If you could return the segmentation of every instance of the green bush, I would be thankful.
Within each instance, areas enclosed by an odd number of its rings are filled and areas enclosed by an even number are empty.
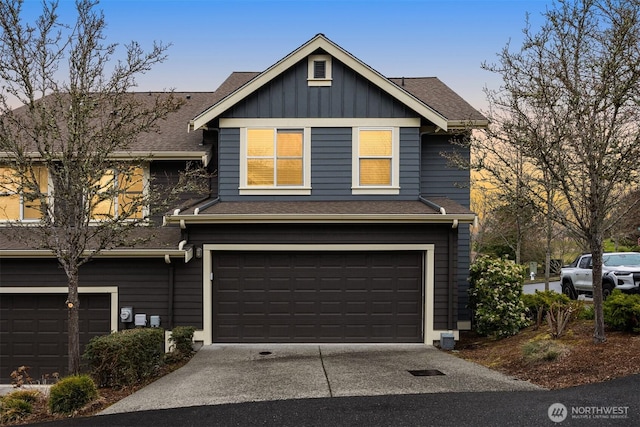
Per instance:
[[[563,305],[570,303],[570,298],[566,295],[551,290],[545,291],[540,291],[536,290],[534,294],[523,294],[522,299],[527,310],[528,319],[535,321],[544,317],[553,303]]]
[[[10,398],[22,400],[27,402],[32,403],[36,402],[42,395],[40,391],[36,390],[16,390],[5,396]]]
[[[97,389],[93,380],[87,375],[79,375],[64,378],[51,387],[49,397],[49,408],[52,413],[59,413],[68,414],[78,410],[87,404],[98,397]]]
[[[33,404],[41,394],[37,391],[27,391],[21,390],[0,397],[0,424],[16,422],[33,412]]]
[[[635,294],[633,295],[623,293],[619,290],[614,290],[612,294],[603,302],[603,313],[605,323],[614,329],[630,332],[640,333],[640,295]]]
[[[522,287],[525,276],[525,267],[508,260],[481,256],[470,267],[470,286],[469,290],[470,302],[469,306],[473,312],[476,331],[480,334],[500,338],[516,334],[521,328],[527,326],[528,322],[525,306],[522,300]]]
[[[186,357],[190,356],[193,351],[193,339],[195,328],[191,326],[180,326],[173,328],[170,340],[173,344],[172,345],[172,352],[177,354],[178,357]]]
[[[594,320],[595,318],[595,311],[593,305],[594,304],[583,304],[582,310],[578,313],[578,319],[585,320]]]
[[[83,358],[88,361],[92,375],[100,387],[112,387],[133,385],[155,374],[162,363],[164,354],[164,330],[157,328],[144,328],[125,330],[111,334],[93,338],[86,347]]]

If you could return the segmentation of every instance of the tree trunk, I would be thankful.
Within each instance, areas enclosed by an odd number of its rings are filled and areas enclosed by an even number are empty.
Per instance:
[[[594,335],[594,343],[604,343],[606,340],[604,329],[603,306],[602,281],[602,236],[600,232],[592,234],[590,246],[592,257],[592,276],[593,294],[594,312],[595,316]]]
[[[79,276],[77,268],[67,271],[68,279],[68,297],[66,302],[68,311],[68,375],[75,375],[79,373],[80,369],[80,354],[79,331],[79,309],[78,286]]]

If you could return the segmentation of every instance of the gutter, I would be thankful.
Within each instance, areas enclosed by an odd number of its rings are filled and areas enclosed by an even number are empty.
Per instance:
[[[166,260],[172,258],[183,258],[186,264],[193,258],[193,246],[187,246],[183,244],[181,249],[122,249],[104,250],[95,255],[95,258],[157,258]],[[0,258],[55,258],[53,251],[40,249],[26,249],[22,250],[0,250]],[[88,256],[95,251],[87,250],[83,252],[83,256]]]
[[[188,224],[213,224],[272,223],[396,223],[451,223],[457,226],[458,223],[473,223],[475,219],[475,214],[444,214],[390,214],[386,215],[374,214],[208,214],[168,215],[164,217],[164,224],[178,223],[182,226]]]
[[[192,160],[201,161],[206,167],[211,159],[211,152],[210,151],[172,151],[150,152],[138,152],[134,151],[128,152],[123,152],[113,153],[108,159],[119,160],[144,159],[149,161],[156,160]],[[41,155],[37,152],[33,152],[31,153],[25,153],[25,156],[32,159],[41,159]],[[4,152],[0,152],[0,159],[13,159],[14,157]]]

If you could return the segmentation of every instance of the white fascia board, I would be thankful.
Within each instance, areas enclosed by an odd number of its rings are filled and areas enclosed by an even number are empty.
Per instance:
[[[211,120],[217,117],[225,111],[282,73],[320,48],[325,51],[351,68],[392,96],[432,122],[437,126],[445,130],[449,129],[447,119],[406,91],[400,88],[376,71],[323,36],[318,35],[284,58],[219,102],[203,112],[190,121],[189,130],[196,130],[204,126]]]
[[[114,153],[109,156],[109,159],[118,160],[130,160],[134,159],[157,160],[194,160],[201,161],[205,166],[209,163],[211,156],[209,151],[161,151],[157,152],[151,151],[140,152],[136,151],[130,151],[126,152],[120,152]],[[16,157],[5,152],[0,152],[0,159],[12,159]],[[36,152],[28,153],[25,156],[33,159],[37,159],[41,158],[40,154]]]
[[[224,118],[220,119],[219,128],[226,128],[263,127],[276,127],[280,128],[291,127],[309,127],[313,128],[330,127],[420,127],[420,118],[414,118]]]
[[[204,214],[196,215],[171,215],[165,216],[164,220],[168,223],[201,224],[230,224],[253,223],[369,223],[452,223],[456,222],[463,223],[473,223],[475,219],[475,214],[409,214],[384,215],[364,214],[315,214],[246,214],[242,215],[236,214],[229,214],[225,215],[215,214],[210,215]]]
[[[175,258],[178,257],[184,257],[186,261],[190,249],[183,250],[171,249],[166,250],[162,249],[115,249],[113,250],[105,250],[94,256],[97,258],[163,258],[167,256]],[[55,258],[54,252],[48,250],[34,249],[28,249],[24,250],[0,250],[0,258]],[[85,251],[84,255],[89,255],[91,251]]]

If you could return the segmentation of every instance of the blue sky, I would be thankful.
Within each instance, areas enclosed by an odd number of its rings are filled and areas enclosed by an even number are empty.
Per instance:
[[[233,71],[262,71],[319,33],[323,33],[330,39],[387,77],[438,77],[479,110],[486,110],[486,104],[483,87],[497,88],[500,82],[498,77],[479,68],[483,61],[495,61],[497,53],[511,40],[513,47],[519,47],[526,14],[530,14],[534,28],[542,23],[541,15],[552,0],[327,0],[323,1],[303,0],[102,0],[99,6],[105,13],[108,41],[123,44],[133,39],[149,50],[154,40],[173,44],[168,53],[168,60],[137,80],[139,90],[213,91]],[[74,7],[73,0],[60,0],[60,14],[65,22],[72,22]],[[25,11],[31,16],[41,10],[41,0],[25,0]]]

